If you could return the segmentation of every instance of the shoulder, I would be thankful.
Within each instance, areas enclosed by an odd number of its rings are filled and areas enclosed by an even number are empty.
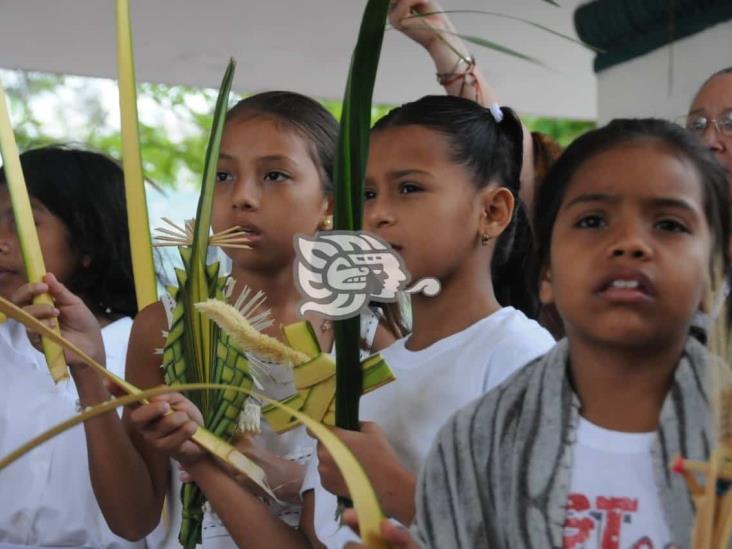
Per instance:
[[[160,302],[156,302],[147,306],[139,312],[132,323],[131,332],[131,337],[137,339],[146,340],[150,339],[159,340],[162,338],[162,331],[166,329],[167,325],[167,317],[164,305]]]
[[[490,390],[527,364],[548,352],[556,343],[547,330],[534,321],[528,318],[521,312],[512,308],[506,308],[499,311],[500,316],[490,332],[485,339],[485,343],[482,347],[485,357],[487,371],[484,390]]]
[[[533,394],[542,392],[547,375],[554,375],[550,364],[555,362],[555,356],[563,354],[566,342],[561,342],[548,352],[535,358],[500,384],[454,414],[440,430],[438,437],[438,444],[452,444],[459,443],[472,448],[486,443],[502,433],[513,428],[519,420],[527,398]]]
[[[526,344],[537,346],[543,346],[547,349],[554,345],[555,341],[549,332],[536,321],[527,317],[524,313],[512,307],[506,307],[499,311],[501,314],[501,319],[496,329],[496,338],[502,341],[521,340]]]
[[[162,383],[162,373],[159,367],[162,358],[155,351],[164,347],[165,343],[164,331],[168,326],[166,313],[164,307],[159,301],[147,306],[136,316],[132,325],[129,342],[126,373],[130,381],[141,387],[150,387]]]

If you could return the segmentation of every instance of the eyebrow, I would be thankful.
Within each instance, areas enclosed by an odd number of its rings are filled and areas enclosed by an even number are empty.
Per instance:
[[[619,197],[613,195],[602,193],[590,193],[588,194],[583,194],[576,197],[570,201],[565,205],[565,208],[569,208],[576,205],[595,202],[608,203],[616,203],[620,201]]]
[[[415,168],[415,169],[396,170],[388,173],[388,176],[393,179],[397,179],[405,176],[417,174],[430,176],[431,175],[428,171],[420,170]]]
[[[270,155],[258,157],[256,159],[257,162],[262,162],[285,161],[295,165],[299,165],[297,161],[290,157],[285,155],[276,155]],[[221,152],[219,155],[219,159],[222,159],[235,161],[236,157],[227,153]]]
[[[644,201],[655,207],[667,207],[684,210],[696,213],[698,209],[684,199],[668,197],[662,197],[658,198],[652,198]],[[589,194],[584,194],[577,197],[570,201],[564,208],[568,208],[578,204],[583,204],[597,202],[612,204],[619,202],[620,198],[618,196],[602,193],[593,193]]]

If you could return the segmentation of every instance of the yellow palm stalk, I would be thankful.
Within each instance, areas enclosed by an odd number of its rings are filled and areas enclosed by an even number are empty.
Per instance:
[[[122,139],[122,154],[132,263],[138,310],[157,301],[157,285],[154,267],[144,183],[139,135],[136,88],[129,8],[129,0],[116,0],[117,24],[117,44],[120,115]]]
[[[384,517],[373,489],[363,469],[348,448],[332,433],[317,421],[296,410],[243,387],[221,384],[207,383],[185,384],[174,387],[159,387],[142,391],[108,371],[76,346],[21,309],[0,297],[0,309],[8,316],[52,339],[68,351],[77,354],[83,361],[130,394],[126,396],[88,408],[80,414],[57,425],[26,443],[0,460],[1,470],[48,440],[83,422],[122,406],[136,402],[147,402],[151,397],[173,391],[208,390],[214,389],[237,392],[253,396],[306,425],[310,430],[325,446],[333,457],[344,478],[360,520],[360,532],[367,546],[374,549],[386,549],[386,545],[380,537],[380,524]],[[232,447],[200,426],[191,439],[250,477],[273,498],[274,496],[266,486],[264,474],[259,467]],[[222,456],[220,450],[227,447],[231,449],[226,456]],[[236,459],[231,458],[237,453]]]
[[[170,387],[162,386],[125,396],[90,407],[80,414],[60,423],[29,441],[9,454],[0,459],[0,471],[45,442],[83,422],[109,412],[119,407],[146,400],[155,396],[175,391],[180,392],[208,390],[231,390],[255,397],[293,416],[302,423],[321,441],[332,456],[344,478],[347,488],[352,495],[354,507],[358,514],[361,537],[369,549],[388,549],[380,534],[380,524],[384,517],[372,486],[365,472],[353,454],[342,441],[327,428],[306,415],[281,403],[242,387],[211,383],[196,383]]]
[[[18,151],[10,120],[4,90],[0,83],[0,151],[2,157],[16,225],[17,236],[19,241],[27,277],[29,282],[40,282],[46,271],[35,225],[29,197],[23,174]],[[68,373],[62,348],[50,341],[45,336],[42,340],[42,346],[51,375],[56,382],[67,377]],[[41,294],[34,299],[34,303],[53,304],[51,297],[47,294]]]
[[[708,333],[711,358],[708,362],[707,382],[712,391],[712,413],[715,435],[708,462],[676,458],[671,465],[672,470],[683,475],[696,509],[692,540],[692,549],[727,549],[732,533],[732,448],[732,386],[729,381],[732,356],[725,303],[727,293],[722,258],[717,258],[715,267],[707,278],[704,309],[712,320]],[[697,480],[696,474],[704,478],[703,484]]]
[[[62,337],[58,331],[53,330],[4,298],[0,297],[0,309],[6,316],[15,320],[54,342],[61,350],[65,349],[79,356],[84,362],[125,392],[137,397],[130,402],[140,400],[146,403],[146,392],[112,373],[72,343]],[[192,438],[197,444],[254,481],[257,485],[274,498],[266,483],[266,476],[262,469],[234,447],[204,428],[199,428]],[[177,388],[168,389],[162,392],[177,390]]]

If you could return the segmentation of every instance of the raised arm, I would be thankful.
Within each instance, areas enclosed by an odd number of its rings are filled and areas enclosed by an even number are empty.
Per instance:
[[[389,18],[391,25],[426,49],[434,63],[438,80],[449,95],[461,96],[475,101],[484,106],[489,106],[498,101],[497,95],[481,73],[465,44],[456,34],[456,29],[446,15],[438,12],[444,11],[438,3],[430,0],[396,0],[391,3]]]

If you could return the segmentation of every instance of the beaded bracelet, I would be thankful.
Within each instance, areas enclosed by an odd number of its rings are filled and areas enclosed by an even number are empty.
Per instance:
[[[459,95],[464,96],[465,85],[475,88],[475,93],[474,100],[482,105],[482,93],[479,82],[474,73],[476,65],[475,58],[469,54],[467,56],[459,57],[451,72],[445,73],[436,73],[438,84],[446,87],[462,79]],[[464,71],[457,70],[461,62],[467,65]]]

